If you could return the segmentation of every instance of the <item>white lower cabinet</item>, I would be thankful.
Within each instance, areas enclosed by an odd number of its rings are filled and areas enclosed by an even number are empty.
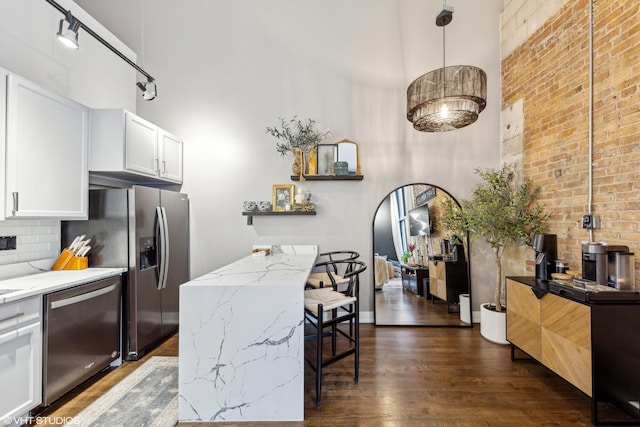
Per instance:
[[[0,386],[0,421],[1,425],[24,424],[27,420],[21,418],[42,402],[42,316],[41,297],[34,297],[24,300],[0,305]]]

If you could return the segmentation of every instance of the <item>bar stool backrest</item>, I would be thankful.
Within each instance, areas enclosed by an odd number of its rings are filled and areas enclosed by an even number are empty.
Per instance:
[[[359,291],[359,274],[366,270],[367,266],[364,262],[357,260],[341,259],[343,260],[327,261],[316,264],[317,267],[324,266],[331,282],[332,288],[345,294],[345,295],[358,297]],[[338,284],[336,279],[336,276],[349,280],[346,284],[346,289],[338,289]],[[340,284],[344,287],[344,282]]]

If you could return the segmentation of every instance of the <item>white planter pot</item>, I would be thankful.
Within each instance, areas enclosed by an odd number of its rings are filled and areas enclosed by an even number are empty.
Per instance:
[[[481,326],[480,331],[482,336],[489,341],[499,344],[509,344],[506,338],[506,311],[498,312],[486,308],[487,304],[481,304]]]

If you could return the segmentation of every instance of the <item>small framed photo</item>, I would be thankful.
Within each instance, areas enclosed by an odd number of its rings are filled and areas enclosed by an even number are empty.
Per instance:
[[[336,158],[337,144],[318,144],[318,157],[317,155],[318,163],[318,175],[334,175],[334,163]]]
[[[294,199],[294,184],[273,184],[272,205],[272,210],[275,212],[283,212],[291,209]]]

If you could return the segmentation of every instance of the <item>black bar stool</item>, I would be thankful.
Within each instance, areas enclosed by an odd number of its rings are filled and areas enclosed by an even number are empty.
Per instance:
[[[348,282],[348,280],[339,275],[337,270],[336,265],[332,265],[333,269],[333,282],[325,271],[317,271],[310,273],[306,283],[306,288],[320,288],[331,283],[335,287],[336,284],[344,284]],[[349,261],[359,259],[359,253],[354,251],[332,251],[330,252],[319,253],[319,257],[320,261],[314,266],[315,270],[326,270],[326,261]]]
[[[323,262],[325,269],[332,287],[327,286],[305,290],[304,295],[305,318],[310,326],[315,328],[316,353],[314,358],[305,356],[305,360],[316,373],[316,407],[321,403],[322,369],[348,356],[354,354],[354,381],[358,382],[359,370],[359,274],[366,270],[366,264],[357,260],[338,260]],[[331,336],[332,346],[331,357],[323,358],[323,341],[326,336]],[[338,275],[347,281],[340,284],[345,285],[345,289],[338,291],[338,284],[334,276],[334,272],[343,273]],[[337,352],[337,341],[339,337],[344,338],[347,348]],[[348,330],[339,326],[344,322],[348,322]]]

